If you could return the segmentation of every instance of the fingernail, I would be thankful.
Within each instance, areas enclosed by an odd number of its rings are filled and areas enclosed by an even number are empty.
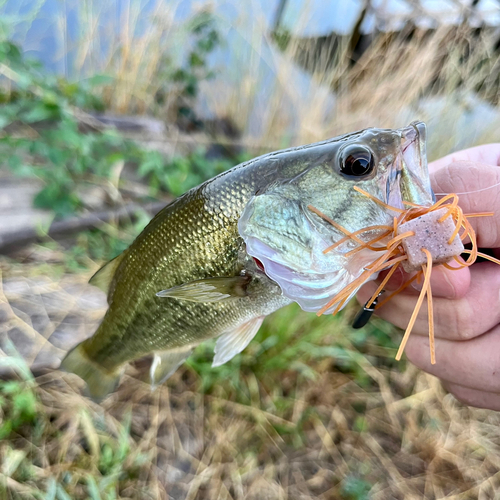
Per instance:
[[[397,268],[393,275],[391,277],[387,284],[385,285],[385,289],[389,291],[395,290],[397,289],[403,284],[404,280],[404,276],[405,276],[403,271],[401,268]],[[383,275],[380,276],[378,282],[380,279]]]
[[[449,275],[445,270],[442,274],[446,283],[447,287],[447,290],[442,294],[451,299],[455,298],[456,294],[455,286],[452,283],[449,277]]]
[[[411,287],[415,289],[417,291],[421,291],[423,286],[423,280],[420,275],[419,277],[411,283]]]
[[[453,299],[456,297],[456,290],[447,270],[441,267],[435,267],[431,276],[431,290],[434,295],[444,298]],[[423,286],[423,278],[420,278],[411,283],[413,289],[420,292]]]

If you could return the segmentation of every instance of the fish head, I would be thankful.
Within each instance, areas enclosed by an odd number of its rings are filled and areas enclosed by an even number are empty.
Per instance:
[[[436,201],[429,180],[426,155],[426,132],[424,123],[416,122],[402,129],[383,129],[371,128],[308,146],[286,150],[262,158],[263,179],[267,179],[247,205],[239,220],[238,230],[246,245],[246,251],[264,268],[264,272],[280,286],[284,295],[297,302],[304,310],[317,312],[337,293],[360,276],[364,269],[380,255],[367,248],[350,256],[349,252],[358,245],[351,238],[328,253],[323,252],[350,233],[369,227],[376,227],[359,235],[360,240],[368,242],[384,231],[376,226],[390,226],[398,213],[388,207],[405,208],[404,201],[429,207]],[[273,177],[265,177],[266,160],[270,171],[274,172]],[[335,223],[334,225],[318,215],[318,211]],[[356,191],[355,186],[367,194]],[[383,202],[378,204],[373,197]]]
[[[329,216],[334,215],[337,222],[342,224],[343,219],[350,226],[360,229],[368,220],[386,220],[388,212],[363,195],[356,192],[353,186],[357,186],[381,201],[396,208],[404,208],[403,201],[426,206],[435,202],[429,179],[426,155],[426,132],[425,123],[416,122],[402,129],[381,129],[371,128],[307,147],[301,150],[287,152],[290,156],[293,174],[265,190],[269,192],[273,190],[280,184],[285,191],[291,186],[304,197],[301,199],[321,210],[324,208]],[[310,155],[310,161],[293,161],[293,154],[302,157]]]

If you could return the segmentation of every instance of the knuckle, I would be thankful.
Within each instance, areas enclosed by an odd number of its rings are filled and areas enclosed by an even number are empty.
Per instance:
[[[454,385],[447,390],[461,405],[470,406],[480,408],[490,408],[492,405],[484,400],[484,394],[482,394],[476,390],[457,385]]]
[[[469,340],[477,335],[477,325],[478,323],[473,311],[469,304],[466,300],[463,300],[456,309],[456,314],[452,316],[454,316],[454,325],[455,331],[459,339],[464,340]]]
[[[466,405],[470,405],[472,401],[470,395],[471,397],[471,391],[464,391],[463,387],[454,383],[442,379],[441,383],[444,390],[450,394],[459,402]]]
[[[460,340],[469,340],[477,335],[477,318],[474,317],[474,313],[468,302],[465,300],[459,300],[457,301],[446,301],[442,309],[436,316],[441,330],[448,337],[458,338]]]
[[[465,395],[462,391],[455,389],[457,388],[454,388],[450,391],[449,391],[458,402],[464,405],[470,406],[474,405],[474,398],[469,394],[465,393]]]

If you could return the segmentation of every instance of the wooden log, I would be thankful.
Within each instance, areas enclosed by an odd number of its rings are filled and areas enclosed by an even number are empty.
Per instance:
[[[134,220],[138,211],[143,210],[154,215],[170,202],[168,201],[158,201],[145,204],[131,203],[120,208],[97,212],[77,217],[73,217],[61,220],[54,221],[45,235],[42,234],[34,227],[28,227],[22,228],[18,231],[9,233],[0,237],[0,254],[9,254],[33,242],[42,240],[44,236],[48,236],[54,238],[59,236],[66,235],[94,227],[99,227],[100,224],[115,220],[121,222],[128,219]]]

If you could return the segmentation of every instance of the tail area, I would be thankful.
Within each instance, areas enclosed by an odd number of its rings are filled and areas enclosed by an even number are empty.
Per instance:
[[[123,370],[120,368],[112,372],[105,369],[100,365],[90,360],[88,356],[83,348],[83,344],[79,344],[68,353],[61,363],[60,369],[70,373],[74,373],[83,379],[87,384],[88,394],[94,401],[98,402],[105,398],[110,393],[114,391],[117,387]]]

